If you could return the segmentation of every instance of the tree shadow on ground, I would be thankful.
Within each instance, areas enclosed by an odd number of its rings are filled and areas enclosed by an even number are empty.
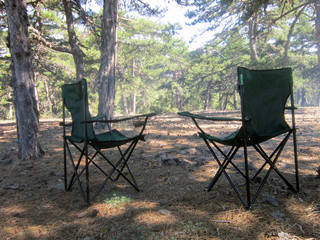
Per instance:
[[[174,114],[159,115],[151,120],[147,127],[147,141],[140,144],[134,153],[131,165],[139,185],[144,192],[137,192],[122,179],[114,183],[109,182],[91,207],[86,208],[76,186],[71,192],[66,192],[62,189],[63,183],[63,163],[62,130],[58,125],[58,121],[41,122],[41,140],[46,151],[44,158],[36,162],[20,161],[13,155],[1,160],[0,191],[1,239],[110,239],[114,240],[131,239],[308,239],[320,239],[319,179],[316,175],[315,169],[318,164],[320,131],[316,123],[319,113],[314,114],[315,109],[300,109],[297,115],[301,188],[300,194],[293,194],[286,189],[277,175],[272,174],[269,181],[264,188],[253,209],[249,211],[243,208],[223,175],[211,192],[204,191],[218,167],[196,134],[193,124]],[[1,125],[1,129],[5,129],[2,139],[1,154],[15,149],[14,125]],[[292,151],[284,152],[281,167],[287,177],[292,181]],[[279,206],[275,206],[264,200],[262,194],[267,194],[275,198]],[[241,188],[240,175],[231,169],[230,174]],[[218,126],[214,131],[223,132],[223,126]],[[98,176],[92,183],[101,181]],[[241,163],[241,156],[235,161]]]

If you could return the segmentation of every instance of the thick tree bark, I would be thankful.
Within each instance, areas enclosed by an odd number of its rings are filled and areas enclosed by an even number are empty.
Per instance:
[[[318,64],[319,68],[320,66],[320,2],[318,1],[316,1],[315,4],[315,8],[316,16],[315,21],[316,35],[318,51],[317,50]]]
[[[78,81],[80,81],[83,77],[84,79],[84,54],[81,49],[75,32],[74,25],[74,19],[72,13],[72,4],[70,0],[63,0],[63,2],[66,18],[68,33],[69,39],[69,43],[72,50],[72,53],[76,67],[76,76]]]
[[[107,119],[111,119],[113,117],[115,97],[116,87],[116,78],[115,74],[116,70],[116,66],[117,28],[118,2],[118,0],[104,0],[103,13],[102,27],[101,38],[101,56],[99,73],[98,82],[98,91],[99,99],[98,110],[99,114],[104,115]]]
[[[43,153],[39,141],[38,129],[39,119],[39,113],[37,105],[35,86],[35,78],[32,63],[32,57],[28,31],[28,19],[25,0],[6,0],[5,5],[7,14],[9,30],[9,43],[13,67],[12,70],[13,75],[12,80],[13,94],[16,117],[18,142],[19,148],[19,158],[24,159],[38,159]]]

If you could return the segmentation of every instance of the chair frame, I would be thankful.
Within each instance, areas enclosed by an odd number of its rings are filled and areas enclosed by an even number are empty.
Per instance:
[[[241,118],[208,117],[187,112],[179,112],[178,114],[182,116],[186,116],[191,118],[195,125],[200,130],[199,135],[204,141],[213,157],[219,166],[218,170],[205,190],[209,192],[217,182],[223,173],[224,174],[243,206],[247,209],[252,209],[253,205],[256,201],[273,169],[292,192],[299,192],[299,175],[298,164],[295,117],[295,110],[293,94],[293,87],[290,83],[290,98],[291,106],[284,108],[287,110],[291,110],[291,117],[292,121],[290,130],[285,135],[280,143],[269,156],[267,154],[263,149],[260,144],[253,141],[247,135],[245,126],[251,119],[244,115],[243,110],[243,84],[239,83],[239,90],[241,102]],[[243,137],[238,145],[232,145],[227,153],[223,151],[217,142],[205,136],[208,136],[198,123],[199,120],[220,121],[240,121],[243,129]],[[294,161],[295,167],[295,187],[286,179],[276,166],[276,164],[291,135],[293,142]],[[252,178],[250,178],[249,170],[248,149],[251,145],[265,161]],[[245,180],[246,198],[242,196],[241,192],[232,180],[226,170],[230,163],[241,175]],[[256,180],[258,176],[268,164],[269,168],[266,173],[257,190],[251,198],[250,183]],[[244,172],[239,169],[232,161],[233,158],[241,147],[243,147],[244,155]],[[216,149],[223,156],[224,160],[219,160],[217,153],[212,149]]]
[[[59,124],[63,126],[64,156],[64,181],[65,191],[70,191],[74,184],[77,182],[83,199],[86,206],[90,206],[109,180],[113,182],[118,180],[121,175],[136,191],[141,191],[133,174],[128,164],[128,162],[137,144],[140,140],[144,141],[144,131],[149,118],[156,115],[155,113],[137,115],[119,119],[103,120],[101,116],[89,119],[87,115],[87,111],[84,111],[84,120],[80,123],[84,124],[84,137],[83,142],[77,143],[68,138],[66,128],[72,126],[72,123],[66,123],[66,106],[64,98],[63,101],[63,122]],[[92,124],[98,122],[107,124],[109,131],[112,131],[110,124],[132,120],[136,118],[144,118],[139,134],[126,143],[124,144],[116,144],[112,147],[98,147],[95,141],[88,139],[88,124]],[[92,197],[90,195],[90,181],[89,166],[94,165],[101,173],[105,175],[105,179],[94,193]],[[120,157],[115,163],[102,152],[103,149],[110,149],[116,147],[120,155]],[[96,163],[95,158],[99,154],[111,167],[108,173],[104,170]],[[71,144],[81,154],[77,160],[73,158],[69,144]],[[83,94],[84,102],[83,108],[88,110],[88,95],[86,90]],[[72,176],[70,180],[68,180],[68,157],[72,166]],[[82,174],[85,174],[85,186],[83,186],[80,178]],[[129,144],[124,152],[121,150],[120,146]],[[89,148],[94,149],[94,153],[89,157]],[[122,172],[126,167],[129,177],[128,177]],[[81,169],[80,165],[84,158],[85,163]],[[114,177],[112,176],[116,173],[118,174]]]

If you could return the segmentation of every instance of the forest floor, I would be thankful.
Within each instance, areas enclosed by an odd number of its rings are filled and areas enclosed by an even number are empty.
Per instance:
[[[145,131],[147,140],[139,143],[130,163],[131,168],[142,191],[138,192],[121,178],[116,182],[108,182],[91,206],[85,206],[77,185],[70,191],[64,191],[63,176],[63,156],[62,129],[59,125],[59,120],[40,120],[40,141],[46,153],[44,157],[37,161],[20,161],[17,157],[17,138],[14,122],[0,122],[0,239],[71,239],[92,240],[99,239],[124,240],[143,239],[148,240],[169,239],[320,239],[320,178],[316,169],[320,166],[320,108],[299,108],[296,115],[300,177],[300,193],[291,193],[284,185],[278,175],[272,173],[252,209],[247,211],[242,205],[223,174],[211,192],[204,191],[217,170],[219,165],[212,159],[202,140],[196,136],[197,130],[190,119],[183,118],[175,114],[161,114],[151,118]],[[278,163],[278,168],[292,183],[294,179],[293,170],[293,149],[289,142],[288,150],[284,151]],[[206,128],[217,135],[221,135],[238,127],[232,123],[225,125],[219,122],[214,124],[204,123]],[[250,172],[253,173],[263,162],[255,155],[250,155]],[[237,187],[243,188],[242,176],[232,169],[229,172]],[[208,115],[230,116],[239,112],[233,111],[211,111]],[[97,171],[93,169],[91,176],[92,187],[101,180]],[[279,140],[273,140],[265,146],[268,150]],[[241,154],[234,159],[237,164],[243,163]],[[118,126],[127,130],[128,125]],[[257,183],[251,183],[256,189]]]

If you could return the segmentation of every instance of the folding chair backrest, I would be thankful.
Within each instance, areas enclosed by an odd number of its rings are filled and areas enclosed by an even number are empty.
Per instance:
[[[263,137],[271,137],[276,136],[285,132],[290,128],[285,120],[284,115],[285,107],[287,100],[291,93],[292,89],[292,72],[291,68],[286,68],[270,70],[251,70],[240,67],[238,69],[238,81],[240,92],[242,108],[242,117],[246,117],[250,119],[245,125],[246,133],[248,137],[252,136]]]
[[[76,138],[80,141],[83,141],[85,137],[85,125],[83,121],[92,119],[91,118],[88,107],[87,84],[85,79],[73,84],[66,84],[62,86],[62,95],[65,106],[71,114],[72,118],[72,130],[71,135]],[[95,135],[93,128],[93,124],[87,124],[87,138],[90,140],[94,139]]]

